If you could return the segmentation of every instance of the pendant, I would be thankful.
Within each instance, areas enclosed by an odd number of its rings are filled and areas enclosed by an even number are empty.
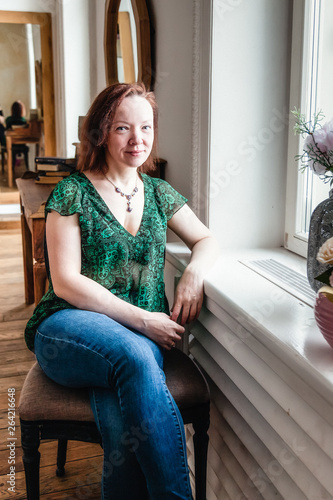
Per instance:
[[[121,197],[125,197],[127,200],[127,206],[128,204],[127,211],[130,212],[134,209],[131,206],[131,200],[135,195],[138,191],[138,187],[136,185],[132,193],[127,195],[126,193],[125,193],[118,187],[104,174],[107,181],[111,183],[115,189],[115,190]]]

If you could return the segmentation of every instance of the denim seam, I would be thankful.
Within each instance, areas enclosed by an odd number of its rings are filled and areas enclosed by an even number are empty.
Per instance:
[[[181,430],[181,425],[183,425],[183,422],[180,422],[178,414],[175,407],[176,404],[171,396],[170,392],[163,377],[161,373],[160,373],[164,389],[166,393],[167,397],[172,410],[172,413],[175,418],[176,425],[177,431],[177,437],[179,441],[180,445],[183,465],[184,475],[185,481],[187,485],[189,494],[189,500],[192,500],[192,492],[189,479],[188,468],[187,460],[184,459],[187,458],[186,445],[186,441],[187,440],[183,441],[183,436]],[[178,412],[179,410],[177,406]],[[184,437],[185,440],[185,434]]]
[[[175,420],[175,426],[177,430],[177,438],[180,445],[182,462],[185,481],[189,494],[189,500],[192,500],[192,492],[189,479],[189,475],[187,472],[187,464],[185,458],[187,456],[186,449],[186,442],[183,442],[181,428],[180,429],[181,424],[178,417],[177,411],[175,410],[173,400],[171,396],[162,373],[164,374],[163,370],[160,369],[159,372],[164,390],[166,394],[168,401],[172,411],[172,414]],[[117,369],[114,367],[116,377],[115,378],[115,384],[117,389],[119,400],[120,407],[123,413],[122,401],[121,400],[120,389],[118,385]]]

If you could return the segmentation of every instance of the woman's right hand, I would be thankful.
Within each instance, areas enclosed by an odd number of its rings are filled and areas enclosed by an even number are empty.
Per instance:
[[[159,312],[149,312],[143,321],[144,325],[142,329],[142,333],[162,347],[169,350],[174,347],[175,343],[181,339],[180,335],[184,333],[185,328],[174,321],[170,319],[170,318],[167,314]]]

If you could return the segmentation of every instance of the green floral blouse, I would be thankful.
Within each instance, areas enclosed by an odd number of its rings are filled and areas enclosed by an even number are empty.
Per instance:
[[[81,233],[82,258],[81,273],[105,287],[112,293],[124,300],[148,311],[169,312],[164,287],[164,267],[167,221],[188,201],[165,181],[142,174],[145,198],[142,220],[137,234],[133,236],[119,223],[87,177],[82,173],[77,172],[58,183],[48,199],[45,209],[46,215],[53,209],[63,216],[78,214]],[[51,279],[49,289],[35,309],[32,318],[28,321],[25,332],[25,338],[28,348],[33,350],[35,331],[43,320],[57,311],[75,307],[54,294]]]

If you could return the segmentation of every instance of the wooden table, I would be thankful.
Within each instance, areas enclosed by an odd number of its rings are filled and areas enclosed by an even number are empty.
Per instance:
[[[27,127],[20,127],[12,130],[8,130],[5,132],[6,140],[7,159],[8,181],[8,185],[10,188],[13,187],[13,179],[12,156],[12,145],[19,144],[33,144],[40,145],[42,136],[42,123],[37,121],[30,121]]]
[[[21,215],[21,223],[24,271],[25,291],[25,300],[27,304],[35,303],[37,305],[44,293],[46,288],[47,280],[44,257],[44,242],[45,222],[44,207],[48,197],[55,185],[48,185],[36,184],[34,178],[31,179],[17,179],[16,182],[20,195]]]

